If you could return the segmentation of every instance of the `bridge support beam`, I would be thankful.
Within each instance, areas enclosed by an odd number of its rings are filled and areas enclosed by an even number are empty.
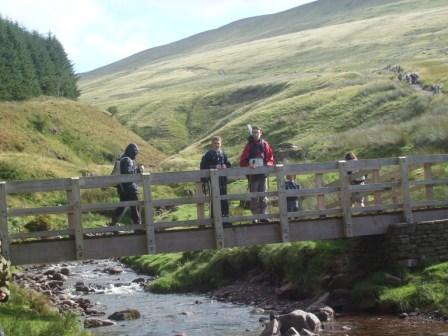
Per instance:
[[[0,247],[1,253],[8,261],[10,258],[10,245],[8,225],[7,209],[6,196],[6,182],[2,181],[0,183],[0,234],[1,245]]]
[[[144,223],[146,230],[147,250],[150,255],[156,253],[155,225],[154,224],[154,215],[152,197],[151,182],[152,178],[150,173],[142,173],[143,182],[144,204],[145,219],[145,223]]]
[[[350,185],[349,180],[347,168],[346,164],[347,164],[345,160],[340,160],[342,161],[338,161],[340,178],[340,194],[344,231],[345,237],[353,237],[352,220],[352,214],[351,209],[352,205],[351,200],[351,192],[349,188]]]
[[[290,242],[290,231],[288,218],[287,205],[287,200],[285,192],[286,191],[285,186],[285,174],[283,165],[276,165],[276,171],[277,185],[279,208],[280,219],[281,231],[281,238],[282,242]]]
[[[224,234],[222,218],[221,205],[221,200],[219,184],[219,174],[217,169],[211,169],[210,171],[211,191],[214,229],[216,242],[216,248],[224,248]]]
[[[406,157],[399,157],[400,172],[401,186],[402,197],[403,209],[404,219],[406,223],[410,224],[414,223],[412,211],[412,201],[410,192],[409,181],[409,165]]]
[[[70,179],[71,187],[68,193],[68,199],[71,210],[68,215],[68,219],[69,227],[74,233],[75,243],[75,247],[76,259],[80,260],[84,259],[84,251],[83,230],[81,220],[80,188],[79,177],[74,177]]]

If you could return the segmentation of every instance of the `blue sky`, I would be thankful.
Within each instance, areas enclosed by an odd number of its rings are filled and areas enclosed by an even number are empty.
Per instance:
[[[200,32],[216,28],[236,20],[248,17],[278,12],[313,1],[310,0],[150,0],[0,0],[0,16],[19,22],[27,30],[35,30],[42,34],[53,33],[63,45],[70,59],[74,64],[76,72],[85,72],[108,64],[143,50],[169,43]]]

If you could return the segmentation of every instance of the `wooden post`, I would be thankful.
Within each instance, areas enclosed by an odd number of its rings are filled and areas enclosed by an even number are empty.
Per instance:
[[[409,224],[413,224],[412,206],[412,202],[410,193],[409,182],[409,166],[406,157],[399,157],[400,173],[401,185],[401,189],[403,208],[404,220]]]
[[[325,194],[318,194],[317,197],[317,201],[318,209],[320,210],[324,210],[326,209],[325,198]],[[323,175],[323,173],[316,173],[315,176],[315,183],[317,188],[320,188],[324,186]]]
[[[352,214],[351,209],[352,205],[351,198],[351,193],[349,189],[350,184],[349,181],[349,177],[347,171],[346,161],[342,160],[338,162],[339,167],[340,179],[340,194],[342,214],[343,219],[344,231],[346,237],[353,237],[352,224]]]
[[[430,163],[424,163],[424,179],[426,180],[430,180],[433,178],[432,169],[432,164]],[[426,185],[425,187],[426,199],[429,200],[433,200],[433,185]]]
[[[280,219],[281,229],[281,236],[282,242],[289,242],[290,238],[287,205],[287,200],[285,192],[285,179],[284,166],[281,164],[276,165],[276,171],[277,185],[279,208]]]
[[[197,203],[196,206],[197,214],[197,218],[198,220],[202,220],[205,219],[205,204],[203,203]],[[203,196],[205,195],[203,191],[203,185],[201,182],[197,182],[199,183],[196,183],[196,195],[199,196]]]
[[[7,207],[6,196],[6,182],[2,181],[0,183],[0,231],[1,249],[1,253],[8,261],[10,258],[10,245],[8,225]]]
[[[71,212],[68,218],[69,223],[69,227],[74,230],[76,257],[77,260],[82,260],[84,256],[84,251],[83,230],[81,220],[80,190],[79,177],[72,177],[71,180],[71,185],[70,196],[68,200],[71,207]]]
[[[211,190],[211,194],[210,196],[212,200],[213,218],[214,227],[216,243],[216,247],[219,249],[224,247],[224,234],[222,218],[221,207],[221,198],[219,184],[219,175],[217,169],[210,169]]]
[[[150,173],[142,173],[143,185],[144,202],[145,222],[145,226],[147,242],[147,250],[150,255],[156,253],[155,225],[154,224],[154,215],[152,197],[151,183],[152,177]]]
[[[374,192],[374,195],[375,205],[380,205],[382,201],[381,196],[381,191],[378,190]],[[375,169],[374,171],[373,169],[373,183],[379,183],[380,181],[380,174],[379,169]]]

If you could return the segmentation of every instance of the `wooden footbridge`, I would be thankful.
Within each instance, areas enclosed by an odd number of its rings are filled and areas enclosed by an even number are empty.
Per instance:
[[[415,225],[421,222],[448,218],[448,155],[432,155],[407,157],[283,165],[270,167],[159,173],[135,175],[84,177],[31,181],[0,182],[0,236],[2,243],[2,254],[14,264],[51,263],[72,260],[93,259],[166,252],[185,251],[294,241],[328,239],[384,234],[390,225],[400,223]],[[143,226],[111,226],[91,227],[86,218],[88,213],[111,211],[117,206],[139,205],[144,215],[144,234],[133,234],[134,230]],[[105,203],[91,203],[88,196],[89,189],[97,189],[97,193],[105,192],[118,183],[131,181],[141,184],[143,193],[140,201]],[[66,229],[32,232],[26,232],[18,223],[16,217],[43,215],[56,214],[66,219]],[[165,221],[155,214],[161,209],[186,204],[196,206],[197,218],[181,221]],[[46,195],[53,192],[60,193],[65,200],[58,204],[29,208],[17,207],[18,199],[34,193]],[[157,198],[153,191],[158,185],[186,184],[195,191],[178,198],[166,199]],[[251,216],[249,211],[237,206],[241,201],[263,196],[270,197],[270,214]],[[269,175],[270,189],[267,193],[248,193],[245,187],[246,175],[262,173]],[[303,201],[303,208],[297,212],[287,212],[286,198],[298,195]],[[301,190],[285,190],[285,175],[295,175],[302,186]],[[228,195],[219,195],[219,176],[227,176],[230,182]],[[366,185],[351,185],[348,173],[368,176]],[[228,200],[231,204],[231,217],[221,218],[221,200]],[[365,207],[356,207],[352,202],[355,193],[360,194],[366,199]],[[210,183],[210,193],[202,194],[201,183],[205,177]],[[268,223],[252,224],[254,219],[269,219]],[[209,205],[213,209],[214,219],[207,216]],[[232,227],[223,227],[223,222],[232,222]]]

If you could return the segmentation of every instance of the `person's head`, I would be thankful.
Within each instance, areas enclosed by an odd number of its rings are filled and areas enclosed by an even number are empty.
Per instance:
[[[345,160],[358,160],[358,159],[354,153],[353,152],[349,152],[345,154]]]
[[[259,141],[261,139],[262,133],[262,129],[256,126],[253,126],[252,129],[252,136],[255,141]]]
[[[132,143],[128,145],[125,150],[125,155],[130,157],[130,158],[134,160],[139,152],[139,149],[137,145]]]
[[[221,149],[222,143],[222,138],[219,136],[213,136],[212,139],[212,148],[217,151]]]
[[[289,181],[294,181],[295,179],[295,175],[286,175],[286,179]]]

